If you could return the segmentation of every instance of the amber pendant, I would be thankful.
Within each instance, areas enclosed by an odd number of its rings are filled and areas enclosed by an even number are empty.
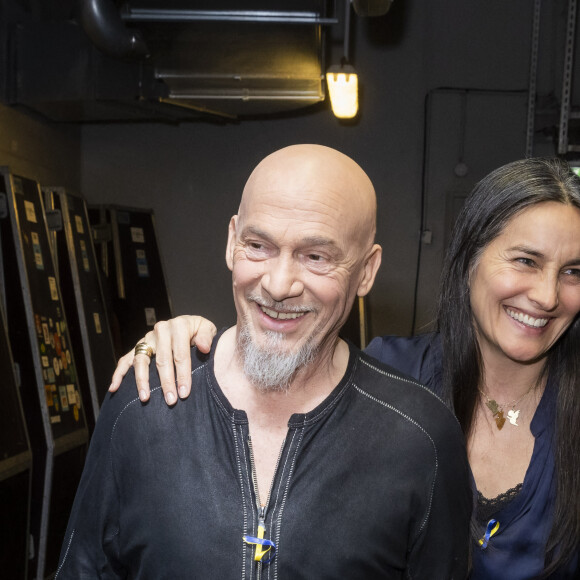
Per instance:
[[[504,425],[506,420],[504,416],[503,412],[499,407],[496,401],[492,399],[488,399],[486,404],[492,413],[496,423],[498,430],[502,429]]]
[[[498,413],[494,416],[498,430],[502,429],[505,423],[506,419],[504,418],[503,411],[498,411]]]

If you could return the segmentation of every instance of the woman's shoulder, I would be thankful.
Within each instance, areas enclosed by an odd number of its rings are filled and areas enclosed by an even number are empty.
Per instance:
[[[441,381],[441,341],[438,333],[428,333],[410,337],[404,337],[387,335],[373,339],[365,351],[369,355],[384,363],[393,367],[401,372],[414,378],[438,393]]]

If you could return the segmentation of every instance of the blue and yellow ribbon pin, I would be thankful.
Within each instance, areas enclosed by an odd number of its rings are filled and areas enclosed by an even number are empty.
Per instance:
[[[482,550],[487,548],[490,539],[498,530],[501,524],[497,520],[492,519],[488,522],[484,536],[479,540],[479,544]]]
[[[256,546],[254,557],[254,560],[267,564],[274,558],[276,551],[276,546],[274,542],[270,540],[264,539],[266,528],[262,524],[258,524],[258,537],[249,536],[244,534],[243,539],[247,544],[251,544]],[[264,560],[264,556],[269,553],[269,557]]]

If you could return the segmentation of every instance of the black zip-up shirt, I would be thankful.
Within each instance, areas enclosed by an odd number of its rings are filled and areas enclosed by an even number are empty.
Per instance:
[[[119,392],[107,398],[101,411],[63,545],[57,580],[94,578],[177,579],[401,579],[405,578],[434,580],[463,579],[467,573],[470,513],[472,504],[465,447],[459,425],[447,407],[427,389],[351,346],[347,372],[331,394],[310,413],[292,415],[264,513],[258,511],[252,478],[251,448],[246,412],[232,408],[215,379],[212,360],[216,341],[210,356],[192,349],[192,395],[171,408],[165,405],[154,363],[151,367],[152,400],[144,405],[137,399],[133,371],[128,374]],[[259,517],[264,518],[265,538],[275,543],[276,551],[268,564],[254,561],[256,546],[245,541],[259,536]]]

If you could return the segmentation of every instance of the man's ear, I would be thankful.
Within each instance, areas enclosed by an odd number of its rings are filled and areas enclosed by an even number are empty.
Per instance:
[[[363,267],[363,275],[357,291],[357,296],[364,296],[369,293],[374,283],[376,275],[380,266],[382,257],[382,249],[380,245],[374,244],[368,254]]]
[[[233,260],[234,252],[236,241],[236,232],[238,219],[238,215],[234,215],[231,219],[229,223],[228,230],[228,238],[226,250],[226,262],[229,269],[233,271]]]

